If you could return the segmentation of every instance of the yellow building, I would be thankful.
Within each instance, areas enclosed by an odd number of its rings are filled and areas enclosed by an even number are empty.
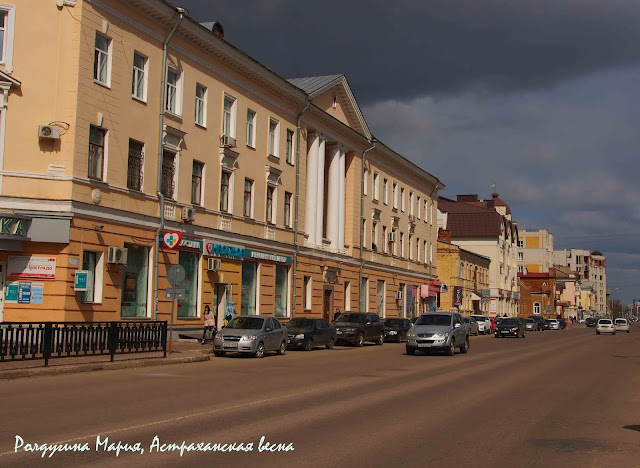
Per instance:
[[[437,234],[434,222],[440,181],[373,138],[344,75],[285,80],[223,39],[217,24],[209,28],[194,22],[185,11],[158,0],[88,0],[28,9],[26,2],[7,0],[0,8],[5,21],[3,58],[0,62],[0,87],[4,92],[0,108],[0,208],[4,215],[0,240],[0,277],[4,300],[2,318],[6,321],[66,320],[74,321],[169,318],[172,304],[164,292],[170,286],[166,270],[177,263],[185,269],[184,298],[178,302],[175,320],[179,327],[200,327],[204,305],[212,305],[221,324],[225,313],[268,314],[284,319],[303,314],[332,317],[334,308],[375,310],[385,317],[417,313],[436,296],[421,297],[422,287],[436,278],[434,246]]]

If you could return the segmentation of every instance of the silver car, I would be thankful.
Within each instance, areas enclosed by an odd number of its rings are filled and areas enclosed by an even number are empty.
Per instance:
[[[428,353],[433,349],[444,350],[448,355],[453,356],[456,348],[459,348],[461,353],[467,353],[469,348],[469,327],[465,325],[462,316],[457,313],[429,313],[421,316],[407,334],[406,347],[407,354],[412,355],[418,350]]]
[[[262,358],[267,351],[276,351],[281,355],[285,354],[287,345],[287,330],[276,318],[267,316],[240,316],[235,318],[216,334],[214,338],[214,355],[219,357],[223,356],[228,352],[235,352],[251,354],[258,358]]]
[[[471,315],[478,323],[479,328],[479,332],[482,334],[490,334],[491,332],[491,320],[488,316],[480,315]]]

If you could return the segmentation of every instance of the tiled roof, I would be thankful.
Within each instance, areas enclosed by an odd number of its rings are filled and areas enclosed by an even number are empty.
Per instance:
[[[287,80],[295,86],[301,89],[306,93],[313,97],[315,93],[333,84],[337,81],[342,79],[344,75],[340,74],[330,75],[310,77],[289,79]]]
[[[447,230],[451,232],[451,238],[466,237],[498,237],[501,233],[501,225],[504,221],[506,224],[505,228],[511,231],[512,236],[516,237],[517,231],[513,223],[505,218],[499,213],[495,209],[485,206],[484,202],[456,201],[443,197],[439,197],[438,202],[438,208],[442,211],[447,213]]]

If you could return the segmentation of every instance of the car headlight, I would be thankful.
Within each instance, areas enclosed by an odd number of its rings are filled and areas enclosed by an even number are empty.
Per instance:
[[[433,335],[432,336],[433,339],[438,339],[436,340],[445,339],[449,336],[449,332],[444,332],[446,333],[437,333]]]
[[[256,340],[257,338],[257,336],[255,335],[244,335],[240,338],[243,340]]]
[[[516,332],[517,330],[517,328],[512,328],[511,327],[510,332]]]
[[[397,333],[397,331],[394,331],[392,330],[387,333],[390,335],[396,335]]]
[[[409,338],[415,338],[417,336],[415,332],[413,331],[408,331],[407,336]]]
[[[305,335],[303,334],[298,334],[293,338],[298,339],[304,339]]]

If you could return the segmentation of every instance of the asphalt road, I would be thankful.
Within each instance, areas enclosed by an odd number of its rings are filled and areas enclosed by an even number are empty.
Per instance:
[[[0,466],[192,466],[196,464],[226,466],[410,466],[640,467],[640,326],[634,324],[631,332],[596,336],[594,329],[576,325],[565,330],[528,333],[525,339],[496,339],[490,336],[472,337],[469,355],[407,355],[402,344],[369,345],[362,348],[337,347],[333,350],[289,351],[285,356],[269,355],[262,360],[249,358],[213,358],[210,362],[163,367],[78,374],[0,382]],[[247,452],[193,452],[174,450],[163,444],[182,444],[186,445],[243,444]],[[41,444],[76,444],[77,452],[42,453]],[[262,436],[268,443],[294,450],[277,452],[259,451]],[[108,451],[108,444],[115,450],[118,444],[138,444],[143,452]],[[110,440],[96,449],[96,438]],[[24,441],[16,454],[16,435]]]

